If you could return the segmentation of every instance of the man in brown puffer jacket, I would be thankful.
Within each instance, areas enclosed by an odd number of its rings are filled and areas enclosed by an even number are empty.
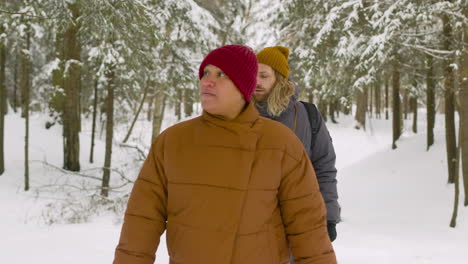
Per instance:
[[[119,244],[116,250],[114,264],[153,264],[161,235],[166,229],[167,245],[171,264],[284,264],[289,262],[289,245],[298,264],[312,263],[323,264],[335,264],[336,258],[326,229],[326,210],[310,161],[299,139],[284,125],[260,116],[250,99],[255,88],[258,66],[256,56],[249,47],[238,45],[228,45],[211,51],[199,66],[199,86],[203,112],[202,116],[176,125],[166,130],[157,137],[134,185],[126,211]]]

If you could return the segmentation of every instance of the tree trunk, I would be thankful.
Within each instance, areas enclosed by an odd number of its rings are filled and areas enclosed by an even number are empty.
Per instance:
[[[460,104],[459,110],[460,116],[460,135],[459,140],[461,147],[461,151],[462,171],[464,187],[464,194],[465,199],[464,202],[464,206],[468,206],[468,49],[465,48],[462,57],[460,77],[461,81],[460,86],[459,100]],[[464,43],[468,43],[468,26],[465,25],[464,32]],[[465,10],[465,15],[468,16],[468,10]]]
[[[64,86],[65,94],[64,117],[63,123],[64,135],[64,169],[72,171],[80,171],[80,164],[79,160],[80,156],[80,148],[79,133],[81,125],[80,124],[80,105],[79,86],[81,77],[80,56],[80,47],[78,39],[78,33],[80,26],[78,19],[80,15],[79,12],[79,1],[72,4],[68,4],[68,8],[73,16],[73,23],[70,24],[65,33],[65,45],[64,54],[66,66],[64,74],[65,76]]]
[[[13,101],[12,106],[13,104],[13,110],[16,114],[18,106],[18,66],[18,56],[15,56],[14,64],[13,77]]]
[[[109,69],[109,71],[106,75],[108,81],[107,86],[106,111],[106,136],[105,157],[103,175],[102,186],[101,191],[101,195],[107,198],[109,193],[109,189],[111,166],[112,148],[113,136],[113,125],[114,103],[114,96],[115,74],[114,69]]]
[[[409,98],[408,94],[409,92],[407,88],[404,88],[403,91],[403,104],[404,120],[407,120],[408,118],[408,114],[410,110],[409,109]]]
[[[180,121],[182,117],[181,109],[181,105],[183,100],[182,95],[182,90],[181,88],[177,88],[176,91],[176,97],[177,97],[175,101],[175,113],[177,117],[177,120]]]
[[[340,115],[340,111],[341,107],[340,101],[339,99],[335,99],[335,108],[336,116],[338,119]]]
[[[148,97],[148,99],[147,106],[148,104],[147,113],[147,121],[151,121],[152,120],[153,112],[153,107],[154,99],[155,97],[153,93],[152,95]],[[151,82],[152,84],[154,83],[152,82]]]
[[[376,118],[381,118],[381,84],[379,79],[375,84],[375,100],[374,98],[375,104],[375,108]]]
[[[90,163],[93,163],[94,161],[94,150],[95,142],[96,122],[97,113],[98,95],[98,78],[96,77],[94,85],[94,90],[93,109],[93,115],[92,124],[91,139],[90,158]]]
[[[426,82],[427,90],[426,95],[427,99],[427,151],[434,143],[434,136],[435,114],[435,85],[434,81],[435,75],[434,77],[433,59],[431,55],[427,55],[427,69]]]
[[[184,90],[184,112],[186,117],[188,117],[192,115],[193,113],[193,101],[192,90],[187,88],[185,89]]]
[[[389,120],[389,82],[390,76],[386,75],[385,78],[385,119],[388,120]]]
[[[324,121],[327,122],[328,120],[328,113],[327,108],[328,102],[325,100],[321,98],[318,106],[319,110],[321,113]]]
[[[154,99],[154,105],[153,122],[153,126],[152,137],[151,142],[153,142],[159,134],[161,129],[163,119],[164,115],[165,105],[166,95],[163,90],[162,87],[158,87]]]
[[[370,85],[369,90],[370,95],[368,96],[369,98],[368,97],[369,103],[369,109],[368,109],[370,113],[368,114],[370,114],[370,118],[373,118],[374,116],[374,90],[372,86],[371,87]]]
[[[358,129],[362,128],[364,131],[366,128],[366,117],[367,103],[366,92],[364,91],[367,88],[362,88],[363,90],[356,89],[358,90],[354,91],[356,92],[356,97],[357,103],[356,110],[355,119],[357,122],[355,128]]]
[[[4,117],[6,113],[7,104],[6,100],[7,96],[6,83],[5,73],[6,67],[5,69],[6,61],[6,48],[4,44],[4,41],[0,40],[0,175],[4,174],[5,169],[4,156],[4,129],[5,125],[4,121]],[[0,35],[4,33],[3,25],[0,25]]]
[[[451,64],[454,60],[450,57],[445,63],[445,79],[444,83],[445,111],[445,120],[446,142],[447,157],[448,169],[448,183],[454,183],[455,172],[456,150],[455,120],[454,116],[455,114],[454,99],[454,74]],[[452,31],[448,16],[444,14],[443,19],[443,31],[445,39],[444,42],[444,50],[448,51],[451,50]]]
[[[146,101],[147,95],[149,88],[149,82],[147,82],[146,87],[145,86],[143,97],[138,108],[131,125],[127,134],[123,141],[123,143],[126,143],[128,140],[131,134],[135,124],[142,109],[145,101]]]
[[[402,120],[401,122],[402,115],[401,117],[400,88],[400,78],[399,65],[398,61],[395,61],[394,64],[392,80],[392,89],[393,87],[392,96],[392,100],[393,104],[392,108],[393,112],[393,138],[392,149],[396,149],[397,147],[396,142],[399,138],[402,130],[401,127]]]
[[[459,184],[459,171],[460,159],[461,145],[461,141],[459,141],[459,143],[458,147],[456,151],[456,162],[455,166],[454,183],[455,187],[454,198],[454,205],[453,212],[451,220],[450,225],[452,228],[456,227],[456,219],[458,214],[459,196],[460,191]],[[459,133],[459,138],[461,138],[463,130],[462,126],[461,119],[459,121],[460,126]]]
[[[417,98],[415,97],[411,97],[410,102],[411,107],[413,112],[413,122],[412,131],[415,133],[417,133],[417,123],[418,105]]]
[[[29,29],[25,29],[27,31],[24,49],[21,52],[21,76],[20,83],[21,89],[23,93],[23,112],[25,120],[25,154],[24,165],[25,167],[24,172],[24,176],[25,185],[24,190],[27,191],[29,190],[29,114],[30,92],[30,83],[31,85],[30,76],[31,68],[30,61],[30,57],[29,53],[30,49],[30,36]]]
[[[336,112],[337,103],[336,105],[337,100],[331,100],[329,106],[329,115],[332,122],[333,123],[335,124],[338,123],[335,118],[335,114],[337,111]]]

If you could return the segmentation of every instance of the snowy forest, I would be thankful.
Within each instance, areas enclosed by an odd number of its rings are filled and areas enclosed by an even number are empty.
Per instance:
[[[283,45],[290,49],[291,80],[300,87],[302,100],[316,104],[327,123],[337,151],[338,183],[343,220],[338,226],[338,240],[333,244],[340,263],[467,263],[463,253],[468,245],[468,1],[464,0],[339,0],[335,1],[275,0],[267,1],[237,0],[0,0],[0,207],[5,209],[5,219],[0,220],[0,248],[0,263],[87,263],[110,262],[117,242],[123,215],[132,185],[155,137],[167,127],[199,115],[201,111],[198,92],[198,66],[209,51],[226,44],[245,44],[258,51],[267,46]],[[164,244],[160,244],[156,263],[168,263]],[[57,248],[60,253],[40,254],[48,245]],[[23,256],[24,247],[35,247],[43,243],[28,256]]]

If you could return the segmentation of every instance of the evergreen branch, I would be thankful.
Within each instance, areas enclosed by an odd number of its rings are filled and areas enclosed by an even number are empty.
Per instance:
[[[30,17],[34,18],[47,19],[54,19],[56,18],[49,17],[45,17],[41,16],[31,15],[27,12],[12,12],[5,10],[0,9],[0,13],[4,13],[12,15],[21,15]]]

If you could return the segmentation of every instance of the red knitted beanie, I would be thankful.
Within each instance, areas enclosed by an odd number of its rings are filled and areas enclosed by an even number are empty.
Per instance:
[[[199,78],[203,78],[203,72],[205,67],[210,64],[219,68],[226,74],[241,92],[246,102],[249,103],[256,86],[256,80],[258,69],[258,64],[256,55],[250,47],[241,45],[226,45],[211,51],[202,62],[199,68]]]

